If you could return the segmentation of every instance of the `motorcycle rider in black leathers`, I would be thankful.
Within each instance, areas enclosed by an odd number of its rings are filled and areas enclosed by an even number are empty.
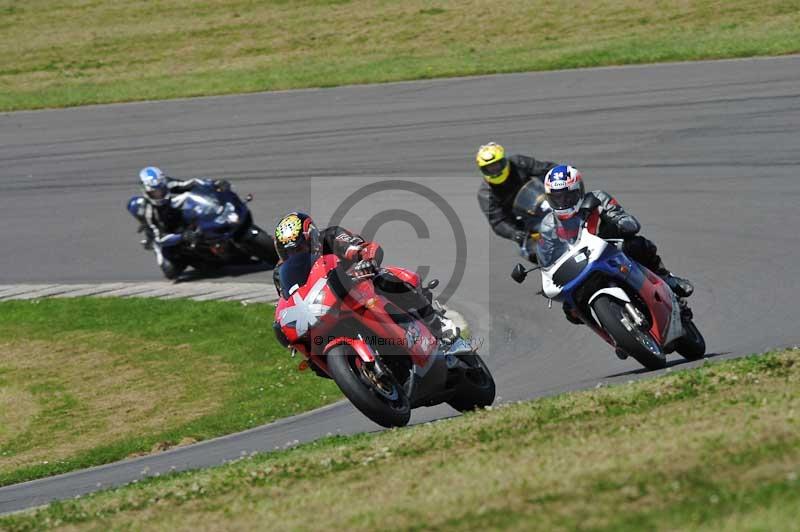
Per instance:
[[[556,241],[576,237],[585,222],[588,231],[602,238],[615,239],[624,239],[623,250],[629,257],[664,279],[679,299],[684,317],[691,318],[691,312],[683,299],[690,296],[694,289],[689,281],[673,275],[667,270],[654,243],[638,233],[641,227],[639,221],[624,210],[617,200],[605,191],[599,190],[585,193],[581,173],[572,166],[558,165],[548,172],[544,182],[546,199],[553,210],[545,216],[540,225],[540,237],[536,251],[541,263],[548,264],[552,262]],[[564,310],[567,320],[578,324],[583,322],[565,305]]]
[[[177,180],[166,176],[162,170],[149,165],[140,171],[139,176],[143,196],[130,201],[128,209],[140,222],[146,237],[142,242],[145,249],[153,249],[160,268],[167,279],[176,279],[187,266],[178,260],[182,245],[190,245],[197,240],[197,234],[184,227],[180,210],[171,204],[173,196],[194,189],[195,187],[213,185],[220,188],[228,187],[229,183],[224,180],[210,180],[194,178],[187,180]]]
[[[546,173],[557,164],[547,161],[540,161],[526,155],[513,155],[506,157],[504,148],[498,144],[491,142],[480,147],[476,156],[476,163],[485,178],[478,192],[478,202],[494,232],[501,237],[512,240],[521,246],[531,234],[524,229],[523,225],[512,212],[514,200],[519,190],[533,178],[543,182]]]
[[[336,255],[342,262],[344,270],[350,269],[353,278],[373,277],[372,281],[377,291],[398,306],[421,319],[438,339],[448,342],[454,340],[460,333],[451,321],[444,317],[444,312],[439,308],[435,308],[429,292],[424,289],[416,288],[389,272],[380,268],[383,258],[383,250],[376,242],[368,242],[360,236],[338,226],[332,226],[319,231],[309,215],[299,212],[291,212],[282,218],[275,227],[275,247],[282,262],[287,261],[291,256],[309,252],[312,256],[330,254]],[[278,293],[283,295],[280,282],[281,266],[275,268],[273,276]],[[278,323],[275,330],[279,340],[281,340],[280,327]],[[310,269],[312,262],[306,266]]]

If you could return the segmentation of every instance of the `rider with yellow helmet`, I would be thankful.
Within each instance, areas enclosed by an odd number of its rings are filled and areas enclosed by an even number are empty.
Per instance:
[[[491,142],[480,147],[476,155],[476,163],[483,176],[484,181],[478,192],[479,204],[494,232],[504,238],[512,240],[519,244],[524,242],[528,234],[512,212],[513,203],[518,191],[532,178],[543,182],[545,176],[550,169],[556,166],[555,162],[541,161],[529,156],[521,155],[506,156],[504,147],[494,142]]]

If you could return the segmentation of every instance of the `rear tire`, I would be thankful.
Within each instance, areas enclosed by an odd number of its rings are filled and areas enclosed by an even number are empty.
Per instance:
[[[176,281],[183,272],[186,269],[187,265],[176,261],[169,261],[165,260],[161,265],[161,269],[164,276],[167,280]]]
[[[464,412],[486,407],[491,405],[495,398],[495,382],[486,364],[477,353],[455,355],[472,369],[465,371],[462,379],[456,388],[455,395],[448,401],[449,405],[460,412]]]
[[[380,391],[365,375],[365,370],[360,369],[357,365],[361,360],[352,348],[347,345],[340,345],[331,349],[327,355],[328,368],[333,379],[344,394],[356,408],[374,422],[385,427],[398,427],[407,425],[410,418],[410,402],[403,389],[391,375],[384,376],[382,382],[390,392]]]
[[[683,357],[688,360],[699,360],[705,355],[706,347],[705,341],[702,335],[691,319],[683,322],[685,333],[675,344],[676,351]]]
[[[635,359],[647,369],[654,370],[666,367],[666,357],[661,347],[652,337],[649,332],[636,329],[630,331],[622,324],[621,319],[625,312],[624,307],[618,300],[606,295],[600,295],[592,304],[594,311],[603,328],[614,340],[619,348]]]

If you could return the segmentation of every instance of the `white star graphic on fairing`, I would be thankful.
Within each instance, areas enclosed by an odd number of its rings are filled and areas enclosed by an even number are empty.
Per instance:
[[[281,326],[286,326],[293,323],[299,337],[302,336],[319,321],[318,318],[327,313],[330,307],[320,304],[314,302],[326,284],[326,278],[320,278],[313,286],[304,299],[297,292],[293,295],[294,305],[282,311],[280,315],[280,322]]]

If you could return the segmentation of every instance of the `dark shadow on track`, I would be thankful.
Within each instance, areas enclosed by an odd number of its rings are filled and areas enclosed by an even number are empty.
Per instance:
[[[713,353],[707,354],[702,358],[698,360],[690,360],[679,358],[668,362],[665,368],[671,368],[692,363],[702,362],[702,361],[713,358],[730,354],[730,352],[721,352],[717,353]],[[655,373],[663,370],[651,370],[643,367],[638,369],[607,375],[605,378],[609,379],[629,375],[640,375],[650,373]]]

